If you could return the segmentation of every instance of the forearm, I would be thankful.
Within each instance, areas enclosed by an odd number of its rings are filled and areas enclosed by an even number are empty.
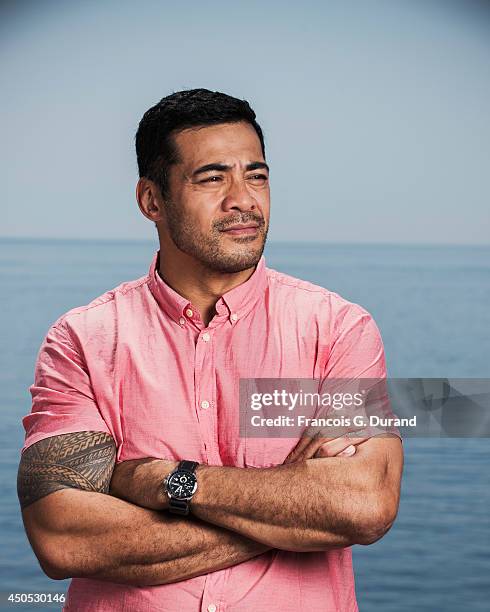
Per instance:
[[[141,508],[101,493],[93,493],[71,489],[63,489],[35,503],[44,505],[41,516],[46,517],[39,525],[39,508],[36,514],[37,525],[31,524],[30,508],[24,509],[24,517],[29,531],[36,529],[38,536],[33,546],[43,568],[52,578],[90,577],[129,584],[144,585],[164,584],[183,580],[240,563],[266,551],[268,547],[232,532],[196,519],[189,520]]]
[[[198,487],[190,506],[193,514],[204,521],[233,531],[271,547],[301,552],[323,550],[358,544],[369,544],[380,538],[391,526],[397,513],[402,463],[402,456],[399,439],[370,439],[354,456],[342,457],[315,458],[270,468],[239,468],[200,465],[197,469]],[[162,480],[178,464],[164,460],[144,459],[120,464],[115,471],[113,479],[115,495],[127,497],[140,505],[164,510],[168,505],[168,497],[163,493]]]
[[[357,452],[351,457],[316,458],[266,469],[247,469],[203,466],[197,469],[201,484],[192,502],[195,515],[208,522],[228,528],[273,547],[296,551],[326,550],[330,548],[355,544],[370,544],[378,540],[391,528],[398,510],[403,462],[403,454],[400,439],[392,436],[371,438],[357,448]]]
[[[192,502],[193,514],[210,523],[221,526],[273,547],[297,551],[311,551],[350,546],[355,543],[366,543],[373,537],[369,528],[369,510],[375,515],[378,492],[367,482],[358,477],[354,468],[353,458],[332,458],[328,459],[314,459],[299,463],[262,469],[253,468],[203,467],[199,469],[200,486]],[[321,464],[328,460],[328,472]]]
[[[368,524],[370,511],[373,517],[378,493],[370,478],[360,477],[360,464],[351,457],[316,459],[269,468],[249,468],[221,467],[201,465],[197,468],[198,489],[191,503],[192,514],[206,522],[230,530],[274,548],[298,551],[312,551],[343,547],[356,543],[363,543],[371,537]],[[172,463],[153,459],[144,459],[119,465],[110,487],[120,497],[126,496],[144,506],[164,510],[169,503],[161,485],[164,476],[176,466]]]
[[[270,547],[225,530],[218,529],[215,538],[208,538],[208,544],[199,550],[194,550],[186,556],[182,556],[159,563],[145,564],[127,564],[100,572],[90,576],[93,578],[138,586],[167,584],[177,582],[223,569],[239,564],[270,550]]]

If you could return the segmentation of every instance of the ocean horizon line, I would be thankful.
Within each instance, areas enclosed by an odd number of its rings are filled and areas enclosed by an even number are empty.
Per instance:
[[[326,247],[330,246],[377,247],[399,247],[428,248],[479,248],[484,249],[490,247],[490,243],[468,243],[418,242],[372,242],[350,241],[329,241],[307,240],[269,240],[266,246],[279,246],[283,245],[303,247],[308,246],[322,246]],[[145,238],[92,238],[68,237],[64,238],[58,237],[11,236],[0,236],[0,242],[6,242],[19,243],[23,242],[38,243],[59,243],[64,244],[76,242],[96,244],[126,244],[130,243],[143,245],[154,243],[157,247],[159,241]]]

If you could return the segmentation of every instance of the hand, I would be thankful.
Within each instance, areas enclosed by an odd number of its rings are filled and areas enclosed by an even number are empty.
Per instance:
[[[356,447],[366,441],[369,437],[357,437],[341,436],[334,438],[328,438],[315,436],[302,438],[285,459],[284,464],[299,462],[314,458],[337,457],[350,457],[356,453]]]

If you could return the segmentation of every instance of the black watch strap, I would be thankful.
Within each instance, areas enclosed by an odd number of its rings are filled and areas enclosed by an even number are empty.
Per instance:
[[[177,470],[182,470],[186,471],[191,472],[193,473],[199,464],[198,462],[186,460],[182,460],[178,465]]]
[[[181,500],[170,497],[169,502],[169,511],[176,514],[183,515],[189,515],[189,505],[188,500]]]

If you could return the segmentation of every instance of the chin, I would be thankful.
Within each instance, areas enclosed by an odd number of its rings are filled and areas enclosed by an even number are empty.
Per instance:
[[[236,273],[241,272],[257,265],[260,260],[263,251],[263,247],[259,249],[248,249],[245,251],[237,251],[217,254],[204,263],[211,269],[225,273]]]

